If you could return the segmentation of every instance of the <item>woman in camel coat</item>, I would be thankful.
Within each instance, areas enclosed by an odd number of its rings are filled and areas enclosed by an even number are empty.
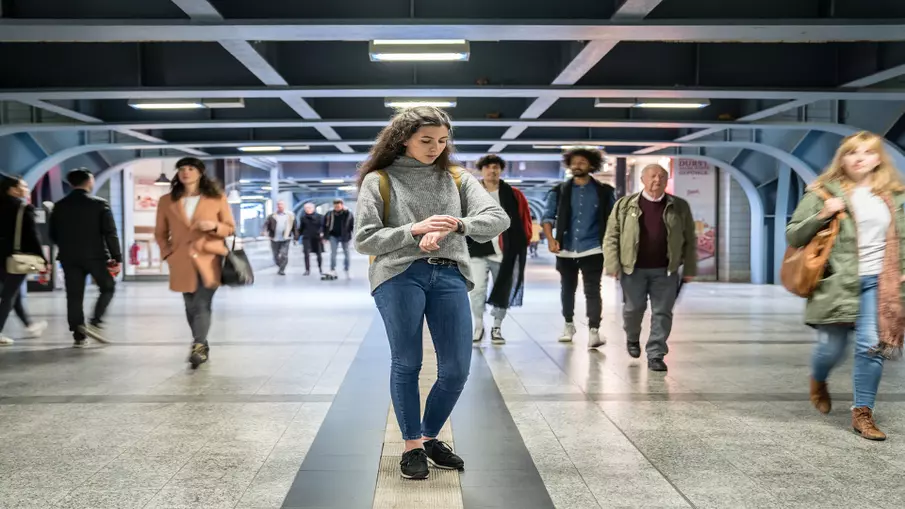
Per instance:
[[[159,200],[155,236],[161,252],[162,259],[168,263],[170,290],[183,293],[187,317],[194,337],[189,361],[194,369],[208,360],[209,352],[207,337],[211,322],[211,307],[213,296],[220,283],[222,259],[228,252],[224,239],[234,234],[235,223],[224,192],[217,182],[205,174],[205,164],[197,158],[187,157],[178,161],[176,165],[178,171],[171,184],[171,192]]]

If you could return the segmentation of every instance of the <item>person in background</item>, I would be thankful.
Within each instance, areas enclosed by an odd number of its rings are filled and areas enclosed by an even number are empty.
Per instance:
[[[183,294],[186,313],[193,339],[188,361],[193,369],[208,361],[210,351],[208,337],[212,319],[212,303],[214,295],[221,282],[222,257],[229,253],[224,239],[235,234],[235,222],[225,194],[217,181],[207,175],[203,161],[193,157],[185,157],[176,162],[177,173],[171,182],[171,192],[160,199],[157,214],[155,238],[160,250],[162,259],[168,263],[170,290]]]
[[[476,166],[482,175],[482,185],[494,200],[503,207],[510,219],[510,227],[498,237],[489,242],[480,243],[472,239],[467,239],[472,271],[471,278],[476,285],[470,294],[474,330],[473,342],[480,342],[486,333],[483,320],[486,304],[491,304],[494,323],[491,332],[491,341],[495,344],[505,344],[505,339],[500,330],[508,308],[522,305],[527,245],[531,234],[530,208],[524,194],[501,179],[501,174],[507,164],[498,155],[486,155],[477,161]],[[488,281],[491,274],[493,278],[492,289],[488,298]]]
[[[402,478],[425,479],[429,476],[428,462],[439,468],[461,470],[465,463],[448,445],[437,438],[460,396],[468,376],[472,351],[470,310],[468,292],[473,288],[466,236],[478,242],[492,241],[511,225],[507,214],[488,194],[476,179],[451,161],[450,120],[446,112],[434,107],[416,107],[400,111],[380,133],[359,173],[358,222],[355,238],[357,251],[375,258],[369,270],[371,292],[384,322],[392,356],[391,391],[393,406],[405,445],[400,465]],[[419,378],[423,357],[423,326],[426,318],[438,360],[438,379],[429,393],[422,420]],[[391,202],[386,205],[380,191],[382,177],[388,180]]]
[[[50,237],[58,247],[58,258],[63,268],[66,288],[68,321],[75,341],[74,347],[84,347],[87,336],[101,343],[109,343],[103,331],[103,318],[115,292],[115,281],[111,272],[118,272],[123,260],[122,250],[111,208],[106,200],[92,195],[95,182],[93,174],[85,168],[70,171],[66,178],[72,189],[68,195],[55,204],[50,219]],[[87,276],[92,278],[100,291],[90,323],[85,324],[84,307],[84,296]]]
[[[297,230],[300,242],[302,243],[305,262],[305,276],[310,275],[310,253],[315,253],[319,273],[323,274],[322,265],[323,238],[324,232],[324,217],[316,212],[314,203],[306,203],[304,206],[304,214],[300,216]]]
[[[668,351],[667,341],[672,328],[673,310],[681,283],[691,281],[697,271],[697,244],[694,219],[688,201],[666,193],[669,174],[661,165],[653,164],[644,167],[641,176],[644,191],[619,199],[609,219],[604,242],[605,273],[620,280],[623,293],[623,318],[629,356],[639,358],[641,354],[640,339],[643,319],[649,299],[651,304],[651,331],[646,347],[649,369],[658,372],[668,371],[664,359]]]
[[[269,216],[265,223],[265,229],[268,237],[270,238],[274,261],[278,268],[278,275],[285,275],[285,271],[288,264],[290,244],[296,235],[296,226],[294,214],[286,211],[286,202],[280,199],[277,203],[277,210]]]
[[[580,272],[583,280],[589,326],[588,347],[597,348],[605,344],[605,339],[599,332],[602,316],[601,280],[604,260],[602,245],[608,219],[615,203],[615,191],[613,187],[596,181],[591,174],[600,170],[603,162],[603,155],[598,149],[576,148],[565,152],[563,159],[565,166],[572,172],[572,177],[553,188],[547,197],[544,216],[542,221],[550,252],[557,256],[556,266],[561,278],[561,291],[562,313],[566,323],[559,342],[571,342],[576,332],[574,317],[575,296]]]
[[[830,251],[826,272],[806,304],[805,323],[817,329],[818,335],[811,362],[810,399],[818,411],[827,415],[831,410],[831,400],[827,384],[828,375],[844,358],[853,331],[854,337],[852,428],[864,438],[870,440],[886,440],[886,435],[876,426],[873,411],[885,360],[898,357],[902,354],[903,320],[901,288],[905,264],[902,248],[905,237],[905,188],[880,136],[865,131],[844,138],[827,170],[807,189],[786,229],[788,245],[802,249],[838,215],[841,226]]]
[[[538,248],[541,238],[542,228],[538,222],[532,221],[532,227],[531,238],[529,246],[529,253],[532,258],[538,258]]]
[[[325,234],[329,239],[331,247],[331,273],[336,274],[336,265],[339,246],[342,246],[344,257],[344,270],[348,278],[350,267],[349,242],[351,241],[354,228],[354,215],[345,207],[342,199],[335,199],[333,203],[334,209],[326,213],[324,221],[324,230]]]
[[[0,338],[0,346],[8,346],[14,344],[14,340],[2,334],[10,312],[14,309],[25,324],[30,337],[36,337],[46,328],[46,324],[38,327],[30,321],[22,305],[20,291],[26,276],[22,274],[11,274],[6,271],[6,259],[16,252],[44,257],[41,240],[37,228],[34,208],[25,200],[29,193],[27,184],[20,178],[0,174],[0,286]],[[17,221],[21,209],[22,219],[19,241],[19,250],[15,251]]]

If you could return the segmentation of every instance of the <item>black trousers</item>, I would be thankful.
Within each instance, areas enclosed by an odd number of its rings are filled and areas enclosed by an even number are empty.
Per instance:
[[[206,288],[199,276],[197,290],[193,293],[183,293],[187,320],[191,330],[193,338],[193,343],[208,345],[208,333],[211,326],[212,318],[212,302],[216,289]]]
[[[84,306],[84,296],[86,285],[86,279],[90,275],[99,289],[100,293],[94,309],[94,313],[91,321],[95,323],[102,321],[107,309],[113,298],[115,291],[115,280],[108,270],[105,260],[87,260],[83,261],[67,261],[62,263],[64,272],[67,301],[67,311],[70,330],[74,332],[80,327],[85,325]]]
[[[25,321],[28,317],[24,317],[24,308],[21,308],[21,304],[19,292],[22,282],[25,278],[25,275],[9,274],[4,270],[0,270],[0,284],[2,284],[2,289],[0,289],[0,331],[1,333],[11,311],[15,308],[18,314],[22,312],[19,316]],[[31,324],[25,323],[26,326]]]
[[[322,272],[322,257],[323,247],[322,240],[318,237],[303,237],[302,240],[303,249],[306,271],[310,271],[310,261],[309,257],[312,252],[316,255],[318,270]]]
[[[561,290],[562,314],[566,321],[571,323],[574,317],[575,297],[580,272],[582,277],[585,295],[589,328],[600,328],[602,313],[601,281],[603,273],[603,265],[604,259],[602,253],[578,258],[557,257],[556,267],[561,277]]]

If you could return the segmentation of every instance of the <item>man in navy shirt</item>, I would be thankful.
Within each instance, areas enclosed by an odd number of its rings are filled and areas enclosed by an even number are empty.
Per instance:
[[[592,178],[591,174],[602,169],[603,155],[598,149],[576,148],[564,153],[564,164],[571,170],[572,178],[556,186],[548,195],[543,220],[543,226],[550,251],[558,256],[556,266],[561,278],[562,313],[566,323],[559,342],[571,342],[576,332],[574,317],[575,294],[577,289],[579,272],[583,278],[589,329],[589,349],[604,346],[605,342],[599,331],[602,315],[601,281],[604,261],[602,243],[606,228],[607,221],[615,203],[615,191],[613,187],[603,184]]]

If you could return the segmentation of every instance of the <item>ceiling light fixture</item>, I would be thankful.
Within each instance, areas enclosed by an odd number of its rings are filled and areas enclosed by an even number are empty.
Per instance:
[[[213,98],[211,99],[203,99],[202,102],[203,106],[210,109],[224,109],[245,108],[244,98]]]
[[[147,110],[191,109],[201,109],[205,108],[204,104],[198,100],[186,99],[188,100],[176,99],[160,100],[144,99],[139,100],[129,100],[128,105],[134,109]]]
[[[706,107],[710,105],[710,101],[706,99],[694,99],[690,100],[674,99],[641,99],[633,106],[637,108],[647,108],[678,109],[698,109]]]
[[[287,151],[305,151],[310,150],[310,146],[308,145],[287,145],[282,148]]]
[[[241,196],[241,201],[265,201],[269,199],[268,197],[255,195],[251,195],[249,196]]]
[[[385,101],[385,107],[399,109],[417,107],[427,106],[439,108],[451,108],[456,107],[458,101],[454,98],[387,98]]]
[[[242,198],[240,195],[238,190],[233,189],[229,191],[227,196],[227,200],[229,204],[238,204],[242,202]]]
[[[605,147],[601,146],[585,145],[550,145],[538,144],[536,145],[532,145],[532,149],[543,150],[567,150],[580,149],[605,150]]]
[[[337,188],[337,190],[347,192],[351,192],[357,190],[357,187],[353,185],[348,185],[350,186],[342,186]]]
[[[470,54],[470,44],[465,40],[374,40],[369,43],[369,53],[371,61],[383,62],[404,61],[468,61]]]
[[[161,172],[160,176],[155,180],[154,185],[163,187],[164,186],[169,186],[171,185],[171,181],[166,175],[164,172]]]
[[[594,106],[596,108],[631,108],[636,106],[637,102],[635,99],[604,98],[596,98]]]
[[[342,184],[346,181],[343,179],[324,179],[319,181],[322,184]]]
[[[281,151],[285,148],[281,146],[267,146],[262,145],[258,146],[244,146],[238,147],[238,150],[242,152],[277,152]]]
[[[521,184],[523,181],[520,179],[504,179],[506,183],[513,184]]]

